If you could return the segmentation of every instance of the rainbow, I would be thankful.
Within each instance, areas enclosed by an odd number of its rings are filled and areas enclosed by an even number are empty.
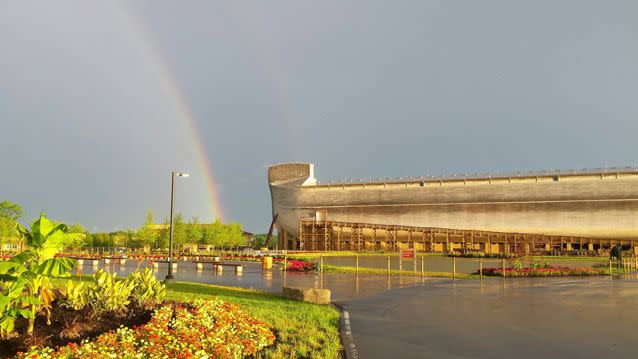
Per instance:
[[[142,22],[135,18],[133,9],[124,8],[124,2],[114,2],[122,5],[118,9],[125,19],[125,23],[131,27],[131,33],[137,35],[141,48],[159,83],[173,109],[186,128],[202,174],[207,193],[209,209],[212,215],[210,218],[216,218],[223,220],[223,208],[214,179],[212,167],[208,157],[193,114],[185,97],[179,87],[177,81],[172,74],[160,50],[156,48],[152,40],[151,36],[144,31],[144,27],[140,25]]]

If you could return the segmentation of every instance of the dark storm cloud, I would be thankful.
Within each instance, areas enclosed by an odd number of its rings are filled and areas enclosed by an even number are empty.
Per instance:
[[[139,225],[147,208],[154,208],[161,218],[167,213],[167,172],[178,165],[200,171],[187,133],[158,82],[133,28],[144,30],[169,67],[192,110],[216,178],[227,219],[242,221],[252,231],[267,231],[270,204],[265,175],[267,164],[292,160],[315,162],[319,180],[492,171],[625,165],[636,163],[635,134],[638,130],[638,6],[633,1],[522,1],[374,1],[272,2],[250,5],[238,2],[137,2],[134,8],[103,5],[98,9],[81,2],[59,2],[50,7],[15,1],[0,12],[0,100],[2,171],[2,196],[24,204],[32,216],[43,207],[61,218],[101,229]],[[210,216],[204,186],[194,177],[180,184],[181,209],[188,215]],[[120,12],[133,12],[134,26]]]

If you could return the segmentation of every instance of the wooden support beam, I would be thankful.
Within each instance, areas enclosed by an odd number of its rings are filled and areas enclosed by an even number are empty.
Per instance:
[[[435,248],[434,241],[434,229],[432,228],[430,228],[430,251],[433,252],[434,252]]]
[[[426,252],[426,233],[424,230],[422,233],[423,252]]]
[[[372,237],[371,241],[372,241],[373,250],[375,250],[377,249],[377,245],[376,241],[377,241],[376,237],[376,233],[377,229],[375,227],[372,231]]]

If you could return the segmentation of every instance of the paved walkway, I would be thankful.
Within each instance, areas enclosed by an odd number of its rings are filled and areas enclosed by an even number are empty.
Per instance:
[[[341,304],[348,313],[358,358],[560,358],[629,358],[638,355],[638,345],[635,327],[638,322],[638,280],[586,279],[563,280],[559,279],[545,279],[539,280],[519,279],[511,280],[494,279],[481,282],[476,280],[438,281],[406,288],[394,289],[372,296],[345,301]]]

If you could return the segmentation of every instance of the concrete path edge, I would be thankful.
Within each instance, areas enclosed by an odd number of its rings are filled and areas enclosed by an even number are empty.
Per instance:
[[[349,312],[344,308],[340,305],[335,303],[330,303],[334,306],[339,309],[341,314],[339,321],[339,327],[344,356],[347,359],[359,359],[360,357],[355,343],[352,334],[352,330],[350,320]]]

